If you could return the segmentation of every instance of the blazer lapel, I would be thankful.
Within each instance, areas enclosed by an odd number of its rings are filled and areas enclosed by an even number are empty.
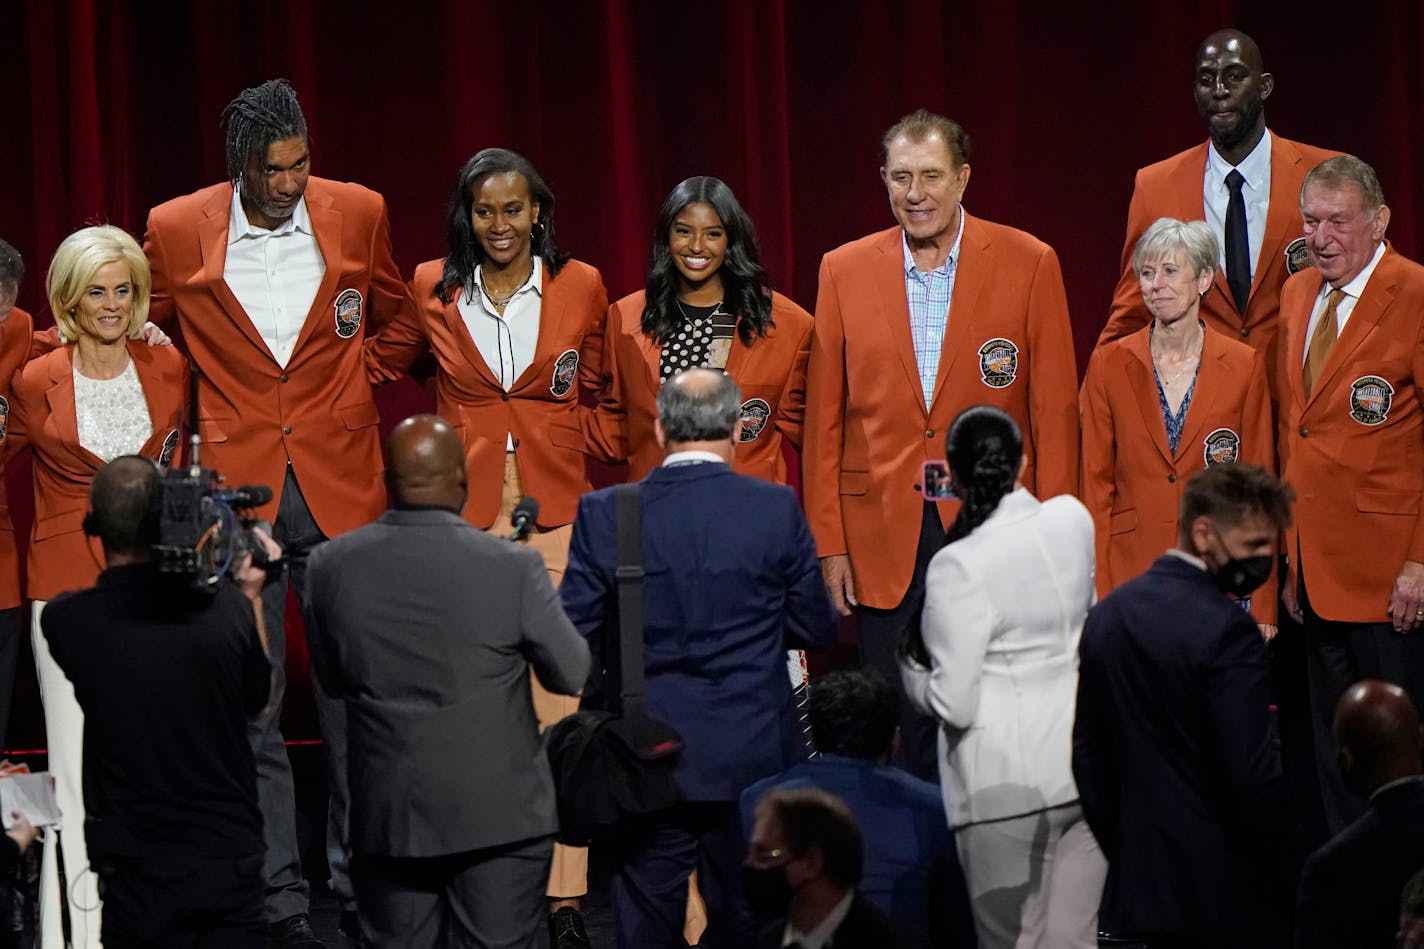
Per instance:
[[[928,413],[923,394],[909,321],[908,299],[905,286],[905,273],[903,265],[903,231],[898,227],[886,232],[878,244],[878,250],[887,258],[882,265],[876,267],[872,278],[881,303],[879,310],[890,338],[894,340],[904,369],[915,394],[915,402],[927,418]]]
[[[130,340],[127,345],[143,390],[153,431],[143,447],[141,454],[158,456],[157,449],[167,437],[171,430],[170,423],[171,409],[159,401],[160,396],[172,391],[167,380],[160,378],[161,372],[148,345],[141,340]],[[178,424],[181,424],[181,410]]]
[[[271,354],[265,342],[226,282],[224,272],[229,230],[231,222],[231,202],[215,200],[204,209],[206,216],[197,224],[203,263],[202,273],[193,275],[192,282],[203,282],[221,307],[260,352]]]
[[[1285,247],[1291,240],[1302,236],[1303,229],[1299,206],[1299,193],[1288,185],[1289,180],[1299,180],[1299,176],[1292,173],[1292,169],[1301,163],[1301,156],[1292,144],[1272,135],[1271,185],[1262,248],[1262,258],[1258,260],[1251,290],[1253,297],[1266,277],[1285,265],[1284,257],[1279,253],[1267,258],[1272,248]]]
[[[1215,331],[1203,328],[1205,333],[1197,378],[1193,391],[1192,400],[1188,408],[1174,462],[1179,462],[1194,444],[1198,444],[1207,418],[1211,417],[1221,386],[1221,368],[1218,364],[1225,354],[1218,340],[1214,340]],[[1159,428],[1165,429],[1165,425],[1159,424]]]
[[[495,389],[503,388],[475,343],[459,307],[459,300],[466,291],[460,287],[449,302],[441,302],[440,307],[441,318],[445,321],[447,333],[455,340],[463,359]],[[541,339],[543,313],[541,311]],[[477,298],[476,305],[480,305]]]
[[[50,383],[46,395],[50,416],[48,423],[61,444],[70,447],[74,455],[84,464],[96,470],[104,464],[103,460],[80,444],[77,421],[76,397],[73,376],[73,343],[61,348],[65,355],[62,360],[56,360],[50,371]]]
[[[1397,276],[1392,249],[1387,246],[1385,254],[1367,284],[1363,293],[1352,309],[1344,328],[1331,348],[1319,378],[1314,381],[1310,397],[1306,404],[1307,409],[1320,394],[1328,389],[1333,378],[1350,359],[1353,353],[1376,326],[1394,299]]]
[[[1170,178],[1178,186],[1174,196],[1176,204],[1174,216],[1181,220],[1199,220],[1205,218],[1204,179],[1207,171],[1209,142],[1204,142],[1184,156],[1178,172]],[[1222,267],[1216,265],[1213,285],[1218,296],[1229,311],[1240,315]]]
[[[530,363],[510,388],[512,392],[537,383],[546,366],[561,354],[557,352],[558,340],[568,338],[565,334],[563,325],[569,318],[562,284],[555,278],[549,280],[547,270],[541,268],[540,320],[534,355]]]
[[[1150,350],[1150,331],[1140,331],[1129,337],[1126,348],[1131,357],[1127,364],[1127,382],[1135,397],[1145,428],[1163,459],[1170,465],[1174,461],[1168,443],[1165,423],[1162,416],[1155,373]]]
[[[949,312],[947,318],[932,402],[937,405],[946,389],[952,367],[958,353],[969,350],[973,342],[969,336],[979,297],[992,278],[996,264],[989,242],[979,228],[977,220],[962,211],[965,216],[960,251],[960,259],[957,263]]]
[[[325,313],[346,270],[342,250],[342,212],[333,206],[330,196],[322,191],[320,185],[309,182],[305,195],[308,212],[317,244],[325,265],[323,276],[292,351],[292,359],[300,351],[308,339],[324,325],[329,332],[335,332],[335,312]],[[363,320],[368,302],[362,300]]]

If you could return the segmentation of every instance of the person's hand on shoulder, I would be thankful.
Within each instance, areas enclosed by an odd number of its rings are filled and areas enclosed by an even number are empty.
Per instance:
[[[260,596],[268,577],[269,570],[254,564],[250,553],[244,553],[233,573],[233,577],[246,595],[256,601]],[[252,533],[266,554],[269,565],[275,565],[281,561],[283,550],[262,527],[252,527]]]

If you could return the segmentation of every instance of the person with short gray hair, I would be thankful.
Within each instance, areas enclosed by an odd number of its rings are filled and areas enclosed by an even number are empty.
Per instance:
[[[1201,315],[1204,300],[1216,293],[1217,240],[1207,222],[1163,218],[1151,223],[1137,243],[1132,258],[1142,297],[1153,317],[1151,324],[1128,336],[1100,345],[1090,360],[1080,400],[1082,431],[1082,500],[1094,517],[1096,540],[1096,584],[1099,597],[1145,571],[1175,541],[1182,493],[1192,473],[1223,462],[1244,461],[1274,471],[1275,446],[1267,368],[1261,355],[1244,343],[1208,327]],[[1244,601],[1268,638],[1276,631],[1276,588],[1273,580]]]
[[[709,918],[699,944],[707,949],[747,945],[739,931],[741,831],[737,803],[744,788],[805,758],[784,657],[787,648],[826,649],[835,638],[835,619],[806,522],[792,489],[731,470],[741,424],[738,387],[724,372],[702,368],[682,371],[661,387],[655,436],[666,453],[664,463],[635,485],[640,520],[645,688],[648,714],[672,726],[685,742],[673,774],[681,800],[673,808],[623,826],[612,842],[614,919],[620,948],[686,947],[683,930],[688,878],[695,867]],[[593,677],[583,696],[587,707],[616,709],[619,703],[617,598],[618,546],[617,487],[587,493],[580,499],[561,596],[564,609],[595,652]]]

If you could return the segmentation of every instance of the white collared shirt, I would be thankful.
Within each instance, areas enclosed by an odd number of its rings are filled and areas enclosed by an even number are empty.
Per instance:
[[[903,258],[906,290],[912,339],[926,407],[932,406],[934,392],[961,249],[965,217],[962,203],[959,207],[959,227],[946,261],[933,271],[922,271],[918,269],[908,244],[908,236],[902,231]]]
[[[509,300],[502,316],[481,290],[482,266],[477,266],[474,274],[475,286],[464,289],[458,296],[457,307],[478,351],[506,393],[532,363],[537,345],[541,315],[542,293],[542,260],[534,255],[530,275]],[[514,450],[513,435],[507,432],[507,451]]]
[[[715,453],[703,450],[689,450],[670,453],[665,457],[662,466],[675,466],[681,464],[715,463],[726,464],[725,460]]]
[[[788,921],[785,926],[781,946],[788,946],[794,942],[806,949],[820,949],[828,945],[834,946],[832,937],[847,915],[855,894],[850,889],[823,920],[808,933],[801,933]]]
[[[1343,333],[1348,319],[1385,251],[1385,243],[1381,241],[1370,261],[1353,280],[1338,288],[1346,294],[1336,305],[1337,337]],[[1327,307],[1329,293],[1332,288],[1327,281],[1322,281],[1320,289],[1313,307],[1305,338],[1306,343],[1302,351],[1301,363],[1303,367],[1309,350],[1309,342]]]
[[[1257,272],[1269,207],[1272,141],[1271,133],[1267,130],[1251,153],[1238,165],[1232,166],[1217,152],[1214,143],[1209,143],[1203,191],[1203,207],[1206,221],[1218,239],[1220,269],[1225,273],[1225,220],[1230,192],[1225,180],[1233,169],[1239,171],[1244,179],[1242,193],[1246,214],[1247,232],[1252,276]]]
[[[1164,555],[1176,557],[1192,565],[1205,572],[1209,570],[1204,560],[1179,548],[1169,548]]]
[[[286,366],[318,291],[326,266],[317,244],[304,196],[298,200],[291,217],[270,231],[250,223],[242,206],[239,190],[234,187],[224,271],[224,279],[280,367]]]

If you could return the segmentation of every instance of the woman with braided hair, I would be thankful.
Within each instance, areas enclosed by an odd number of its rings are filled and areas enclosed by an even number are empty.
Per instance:
[[[940,721],[940,776],[949,823],[955,831],[981,949],[1096,947],[1096,914],[1107,865],[1083,817],[1071,771],[1071,737],[1077,681],[1077,646],[1085,616],[1094,599],[1094,539],[1092,518],[1078,500],[1066,495],[1041,502],[1018,482],[1024,469],[1023,436],[1014,418],[998,408],[982,405],[966,409],[954,421],[945,440],[951,484],[962,504],[942,547],[929,564],[919,643],[912,643],[902,659],[902,675],[909,700]]]

